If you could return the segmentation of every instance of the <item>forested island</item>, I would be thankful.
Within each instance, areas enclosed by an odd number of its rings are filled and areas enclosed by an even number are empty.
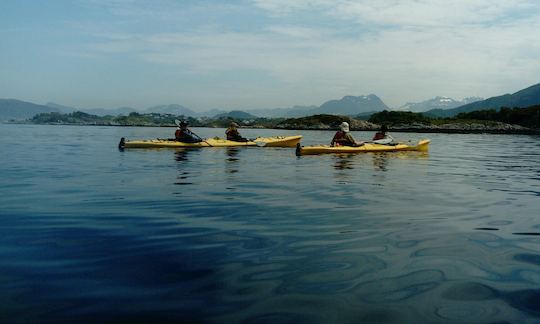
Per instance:
[[[341,122],[346,121],[351,125],[351,129],[357,131],[378,129],[383,123],[394,131],[413,132],[470,133],[501,133],[524,134],[540,134],[540,105],[524,108],[506,108],[474,111],[465,113],[461,113],[454,117],[448,118],[429,117],[421,113],[385,110],[368,116],[349,116],[322,114],[298,118],[259,118],[245,119],[228,117],[214,118],[196,118],[179,115],[152,113],[145,114],[133,112],[126,116],[100,116],[79,112],[64,114],[55,112],[38,114],[25,122],[35,124],[72,125],[129,126],[149,126],[170,127],[175,126],[175,119],[184,119],[193,127],[226,127],[233,121],[247,128],[296,129],[311,129],[315,130],[336,129]]]

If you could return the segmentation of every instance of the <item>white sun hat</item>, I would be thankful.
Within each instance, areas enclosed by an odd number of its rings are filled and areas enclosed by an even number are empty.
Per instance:
[[[346,122],[342,122],[339,127],[340,127],[340,129],[344,132],[349,132],[349,124]]]

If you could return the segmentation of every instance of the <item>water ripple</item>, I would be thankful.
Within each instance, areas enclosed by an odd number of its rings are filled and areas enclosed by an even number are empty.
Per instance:
[[[2,322],[155,322],[304,322],[308,323],[407,322],[535,322],[540,316],[537,305],[540,288],[538,199],[540,187],[539,137],[530,136],[462,135],[429,134],[432,144],[429,154],[407,152],[380,154],[334,155],[295,157],[293,149],[232,148],[135,150],[117,151],[118,138],[161,138],[171,130],[162,128],[68,127],[13,125],[0,126],[1,167],[0,172],[0,297]],[[333,134],[328,131],[304,131],[305,145],[327,142]],[[247,137],[296,131],[242,129]],[[223,129],[197,129],[203,137],[223,136]],[[419,140],[427,134],[395,134],[399,137]],[[370,138],[371,132],[355,132],[356,138]]]

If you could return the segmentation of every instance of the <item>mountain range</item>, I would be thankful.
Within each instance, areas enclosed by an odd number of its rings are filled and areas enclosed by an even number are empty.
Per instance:
[[[322,114],[349,115],[349,116],[358,115],[358,114],[386,110],[390,109],[379,97],[373,94],[368,95],[356,96],[345,96],[338,100],[330,100],[325,102],[319,106],[295,106],[291,108],[285,108],[258,110],[248,110],[249,113],[261,117],[285,117],[289,118],[294,117],[301,117]]]
[[[30,118],[37,114],[47,112],[61,112],[59,108],[54,107],[50,107],[45,105],[41,105],[14,99],[0,99],[0,120],[8,120],[12,119],[17,120],[22,120]]]
[[[474,102],[451,109],[435,109],[426,111],[425,115],[433,117],[452,117],[458,115],[456,114],[479,110],[498,109],[504,107],[515,108],[513,107],[524,108],[540,104],[540,83],[511,94],[507,94],[493,97],[483,100]]]
[[[437,97],[420,102],[416,103],[408,103],[396,109],[401,111],[424,112],[429,110],[438,109],[450,109],[458,107],[474,102],[478,101],[483,100],[483,98],[477,97],[472,97],[466,98],[462,100],[456,100],[448,97],[442,96],[437,96]]]
[[[69,113],[80,111],[100,116],[109,115],[126,115],[132,112],[170,114],[180,116],[199,117],[203,116],[217,118],[229,117],[247,119],[253,119],[257,117],[300,117],[321,114],[329,114],[355,116],[367,116],[372,113],[384,110],[391,110],[381,99],[374,94],[358,96],[345,96],[340,99],[326,101],[321,106],[296,106],[289,108],[261,109],[241,111],[237,110],[229,111],[217,109],[199,113],[181,105],[175,104],[159,105],[140,110],[129,107],[123,107],[111,109],[100,108],[90,109],[83,109],[51,103],[41,105],[14,99],[0,99],[0,120],[22,120],[30,118],[37,114],[50,112]],[[423,113],[428,116],[435,117],[452,117],[462,112],[468,112],[476,110],[497,109],[504,107],[527,107],[540,104],[540,83],[514,93],[493,97],[483,100],[477,97],[466,98],[461,101],[442,96],[416,103],[408,103],[396,109]]]
[[[3,99],[0,102],[0,120],[7,120],[11,119],[20,120],[30,118],[39,113],[55,112],[64,113],[71,113],[77,111],[82,111],[86,113],[99,116],[112,115],[127,115],[133,112],[146,113],[153,113],[179,115],[194,117],[209,117],[218,118],[229,117],[251,119],[259,117],[300,117],[318,114],[355,115],[363,113],[369,113],[389,109],[389,107],[383,103],[381,99],[373,94],[365,96],[345,96],[341,99],[337,100],[330,100],[324,103],[320,106],[295,106],[291,108],[282,108],[274,109],[241,111],[237,110],[229,111],[215,109],[206,112],[198,113],[184,106],[176,104],[160,105],[147,108],[143,110],[139,110],[129,107],[123,107],[111,109],[100,108],[84,109],[80,109],[55,103],[49,103],[46,105],[37,105],[32,103],[11,99]]]

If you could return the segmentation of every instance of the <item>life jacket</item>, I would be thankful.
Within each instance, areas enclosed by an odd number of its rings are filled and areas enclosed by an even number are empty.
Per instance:
[[[337,131],[334,137],[335,140],[339,140],[344,138],[346,133],[343,131]]]
[[[333,139],[334,142],[334,146],[345,146],[352,145],[355,143],[351,143],[346,137],[345,138],[346,132],[342,131],[337,131]]]

